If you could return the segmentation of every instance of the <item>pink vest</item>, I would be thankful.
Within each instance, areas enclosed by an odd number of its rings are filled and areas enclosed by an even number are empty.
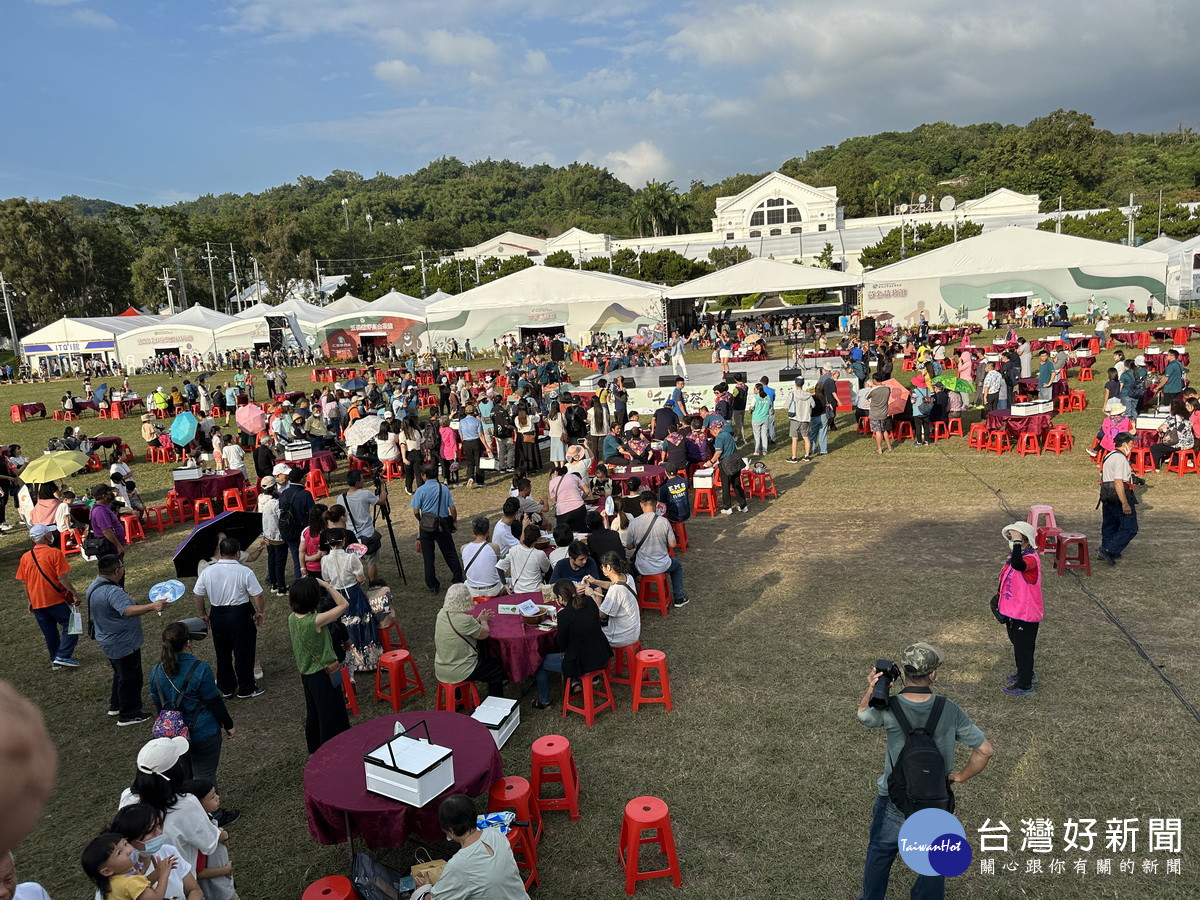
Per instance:
[[[1103,449],[1110,452],[1115,450],[1114,438],[1119,433],[1133,430],[1133,424],[1127,416],[1115,419],[1110,416],[1106,416],[1101,425],[1101,439],[1100,444]]]
[[[1040,560],[1036,550],[1031,549],[1022,556],[1027,566],[1033,566],[1036,577],[1032,584],[1027,582],[1024,573],[1017,571],[1006,561],[1001,572],[999,582],[999,610],[1002,615],[1028,622],[1040,622],[1043,617],[1043,605],[1040,564]]]

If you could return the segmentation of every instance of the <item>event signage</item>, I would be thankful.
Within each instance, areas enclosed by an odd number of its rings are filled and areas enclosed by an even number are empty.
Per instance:
[[[42,344],[35,344],[21,343],[26,354],[44,354],[48,353],[65,354],[115,349],[115,340],[95,340],[93,341],[79,341],[53,342]]]
[[[908,290],[900,283],[892,282],[894,283],[881,283],[873,285],[866,290],[866,300],[884,300],[902,298],[908,297]]]

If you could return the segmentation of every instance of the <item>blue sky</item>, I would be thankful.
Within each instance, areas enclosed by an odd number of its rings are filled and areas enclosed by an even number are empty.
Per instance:
[[[338,169],[403,174],[441,155],[565,164],[578,159],[606,166],[636,187],[653,178],[717,180],[733,173],[767,171],[794,155],[858,134],[908,129],[923,122],[1023,122],[1060,107],[1089,111],[1105,129],[1147,131],[1200,126],[1193,72],[1200,20],[1183,0],[1054,4],[1024,0],[852,0],[788,0],[664,2],[611,0],[3,0],[4,53],[0,58],[0,195],[48,199],[71,193],[129,203],[168,203],[206,193],[249,192]]]

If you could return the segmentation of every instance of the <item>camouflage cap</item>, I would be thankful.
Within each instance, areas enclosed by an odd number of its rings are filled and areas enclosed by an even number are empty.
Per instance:
[[[944,654],[942,650],[928,643],[921,642],[910,645],[905,648],[902,658],[905,674],[915,676],[925,676],[937,669],[944,661]]]

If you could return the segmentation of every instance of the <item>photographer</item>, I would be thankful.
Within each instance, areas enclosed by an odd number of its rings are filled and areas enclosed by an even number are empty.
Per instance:
[[[382,542],[382,537],[374,525],[374,509],[376,505],[385,518],[390,514],[386,481],[376,478],[376,494],[362,486],[362,471],[350,470],[347,474],[347,490],[342,499],[347,515],[348,523],[360,542],[367,547],[367,553],[361,559],[369,582],[378,578],[378,557]]]
[[[905,818],[917,809],[938,806],[953,812],[953,784],[961,784],[983,771],[995,751],[983,733],[955,703],[932,693],[931,687],[945,658],[941,650],[926,643],[916,643],[905,648],[902,658],[905,688],[889,699],[886,688],[900,671],[890,660],[879,660],[868,676],[868,687],[857,708],[857,719],[867,727],[883,727],[888,735],[883,775],[878,779],[860,900],[884,900],[891,868],[898,850],[898,835]],[[922,737],[913,735],[913,729],[927,729],[944,761],[944,786],[936,776],[932,784],[905,783],[907,754]],[[912,896],[943,897],[944,877],[918,875]],[[960,743],[972,749],[966,765],[954,772],[955,745]],[[947,795],[945,804],[915,803],[912,798],[940,791]],[[881,690],[875,690],[880,679],[885,679]]]
[[[424,565],[425,584],[433,594],[441,593],[441,588],[434,567],[434,546],[438,547],[452,575],[452,582],[457,583],[464,581],[463,571],[452,537],[457,517],[457,511],[449,488],[438,481],[437,468],[428,464],[421,472],[422,484],[413,495],[410,505],[419,527],[419,539]]]

